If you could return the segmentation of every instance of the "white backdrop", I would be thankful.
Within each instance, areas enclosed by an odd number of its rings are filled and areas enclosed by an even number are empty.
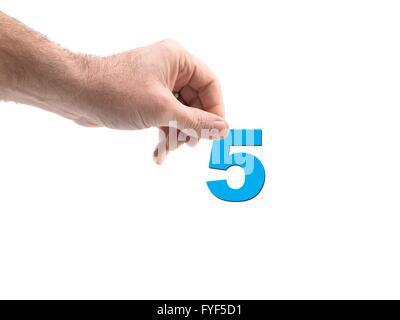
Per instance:
[[[240,169],[234,167],[226,173],[208,170],[211,142],[204,141],[194,149],[185,147],[169,156],[162,167],[153,164],[151,156],[157,137],[156,130],[130,132],[82,128],[60,117],[29,106],[0,102],[0,298],[226,298],[400,298],[400,230],[399,110],[400,106],[400,6],[398,1],[254,1],[29,1],[0,1],[0,9],[71,50],[105,55],[149,44],[165,38],[176,39],[208,64],[221,79],[226,104],[227,118],[232,128],[263,128],[263,147],[233,149],[250,151],[261,159],[266,169],[266,186],[257,198],[245,203],[226,203],[213,197],[206,187],[206,180],[227,176],[232,186],[239,186],[243,178]]]

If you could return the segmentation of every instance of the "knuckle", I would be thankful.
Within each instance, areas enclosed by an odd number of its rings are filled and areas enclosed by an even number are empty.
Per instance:
[[[173,49],[180,48],[181,46],[176,40],[170,39],[165,39],[161,41],[160,44],[169,49]]]
[[[198,118],[198,129],[207,129],[208,127],[208,123],[207,119],[203,116],[202,116]]]
[[[193,127],[193,120],[191,116],[187,111],[183,110],[179,110],[175,115],[179,125],[182,129],[185,129]]]
[[[206,118],[202,115],[197,113],[193,113],[191,117],[192,117],[191,121],[193,124],[193,129],[198,130],[199,130],[206,127],[207,123],[207,122]]]

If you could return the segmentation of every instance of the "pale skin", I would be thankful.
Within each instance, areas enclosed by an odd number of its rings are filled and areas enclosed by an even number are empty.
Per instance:
[[[224,117],[224,104],[220,85],[216,77],[206,65],[191,54],[175,41],[165,40],[152,45],[105,57],[92,56],[73,53],[60,47],[43,36],[0,11],[0,100],[10,101],[35,106],[54,113],[74,121],[80,125],[88,127],[106,127],[114,129],[133,130],[155,127],[160,128],[160,139],[153,155],[157,164],[162,163],[167,153],[186,142],[190,145],[195,145],[199,138],[221,139],[228,133],[228,125]],[[183,136],[176,144],[169,143],[168,134]],[[204,129],[210,129],[212,133],[205,136]],[[172,122],[176,124],[176,130],[170,126]]]

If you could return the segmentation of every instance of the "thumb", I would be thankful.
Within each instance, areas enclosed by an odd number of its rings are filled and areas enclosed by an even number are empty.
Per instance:
[[[212,139],[220,139],[226,136],[228,133],[229,126],[223,117],[217,115],[194,107],[186,106],[179,101],[171,94],[173,98],[172,119],[169,119],[170,123],[167,125],[170,127],[175,127],[187,135],[199,138]]]

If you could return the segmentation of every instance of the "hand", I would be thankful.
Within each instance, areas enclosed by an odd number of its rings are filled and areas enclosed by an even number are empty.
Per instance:
[[[224,107],[220,84],[215,76],[204,63],[194,57],[181,46],[172,40],[165,40],[147,47],[139,48],[134,50],[103,58],[85,56],[88,76],[87,89],[84,94],[85,108],[78,108],[74,116],[76,123],[87,126],[104,126],[116,129],[142,129],[157,126],[160,130],[160,140],[154,152],[154,158],[157,163],[161,163],[167,153],[186,142],[190,145],[195,145],[200,137],[215,139],[221,138],[227,134],[228,125],[224,119]],[[208,133],[201,129],[215,129]]]
[[[224,119],[223,99],[218,81],[211,71],[200,61],[175,42],[170,40],[163,41],[150,46],[106,57],[97,57],[75,54],[59,47],[38,33],[31,30],[17,21],[0,12],[0,99],[32,105],[58,114],[85,126],[104,126],[116,129],[142,129],[152,127],[160,127],[160,140],[154,153],[156,162],[161,163],[167,153],[186,142],[190,145],[195,145],[200,137],[217,139],[227,135],[228,125]],[[205,133],[205,129],[212,130]]]

